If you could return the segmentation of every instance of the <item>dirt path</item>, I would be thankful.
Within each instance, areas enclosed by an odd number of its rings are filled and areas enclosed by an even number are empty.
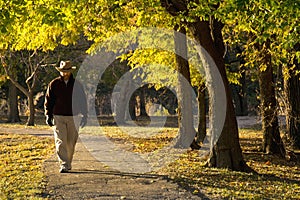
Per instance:
[[[73,167],[71,173],[62,174],[58,173],[58,165],[56,156],[53,156],[45,162],[45,168],[44,168],[48,183],[45,194],[51,199],[140,199],[203,199],[207,199],[204,195],[196,196],[186,189],[181,187],[166,177],[152,174],[144,174],[124,173],[112,170],[101,163],[94,159],[80,141],[76,147],[76,152],[74,156]]]

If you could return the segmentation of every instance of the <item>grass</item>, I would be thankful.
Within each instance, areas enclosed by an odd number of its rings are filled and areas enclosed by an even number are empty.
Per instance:
[[[300,199],[300,168],[299,163],[293,162],[288,162],[283,159],[273,155],[266,155],[259,152],[261,140],[262,131],[254,130],[240,130],[241,145],[244,153],[244,157],[248,165],[259,174],[252,174],[232,171],[224,169],[209,168],[203,167],[203,161],[199,160],[197,152],[190,152],[161,171],[163,173],[168,175],[181,184],[190,188],[193,188],[193,192],[200,195],[203,193],[211,198],[232,199]]]
[[[42,167],[44,160],[54,153],[54,148],[52,139],[43,137],[39,137],[7,133],[0,133],[0,160],[1,158],[0,167],[0,199],[41,199],[45,184],[45,177],[43,173]]]
[[[230,199],[300,199],[300,168],[299,163],[293,162],[288,162],[283,159],[273,155],[266,155],[259,152],[262,135],[261,131],[257,130],[244,130],[240,130],[240,142],[244,153],[245,151],[244,157],[248,165],[255,170],[259,174],[251,174],[239,172],[236,172],[224,169],[209,168],[203,167],[203,161],[199,160],[197,152],[190,152],[182,156],[182,158],[176,161],[160,172],[166,174],[167,174],[182,185],[192,188],[194,193],[201,195],[201,193],[213,198]]]
[[[262,137],[261,131],[256,129],[240,129],[240,141],[245,160],[249,166],[253,168],[258,174],[252,174],[232,171],[225,169],[208,168],[204,167],[204,161],[200,159],[197,151],[189,151],[176,160],[155,173],[166,175],[183,186],[191,189],[194,194],[204,197],[205,196],[215,199],[300,199],[300,169],[299,162],[289,162],[283,159],[273,155],[267,155],[260,152]],[[1,159],[0,168],[1,172],[0,193],[0,199],[16,199],[41,198],[44,185],[44,176],[42,172],[42,167],[43,161],[52,153],[54,148],[52,139],[25,135],[7,134],[0,134],[0,141]],[[166,128],[159,131],[155,128],[147,129],[143,127],[136,128],[128,127],[102,126],[101,132],[99,128],[94,129],[90,127],[84,128],[85,132],[89,132],[95,134],[105,134],[114,142],[124,145],[126,150],[141,153],[152,152],[168,144],[177,134],[178,128]],[[25,127],[22,125],[12,125],[12,127],[19,126]],[[45,126],[38,126],[34,128],[42,128]],[[144,137],[137,136],[144,134]],[[146,131],[149,135],[145,135]]]
[[[40,115],[35,117],[35,126],[26,126],[27,121],[27,117],[25,116],[21,116],[21,122],[13,123],[6,123],[7,119],[5,116],[0,116],[0,121],[1,125],[0,126],[4,128],[22,128],[26,127],[28,129],[37,129],[35,128],[42,129],[49,129],[49,127],[45,122],[45,117]]]

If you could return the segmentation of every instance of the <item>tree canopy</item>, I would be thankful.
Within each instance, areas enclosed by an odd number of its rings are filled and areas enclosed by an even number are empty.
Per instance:
[[[256,62],[256,53],[252,47],[256,42],[261,43],[271,38],[270,52],[272,53],[274,63],[284,65],[288,61],[296,58],[300,59],[300,52],[293,51],[293,47],[299,42],[299,1],[288,0],[286,1],[273,1],[265,0],[253,1],[229,0],[223,1],[217,0],[211,1],[203,1],[199,3],[191,1],[188,5],[188,14],[183,12],[179,15],[175,17],[167,13],[158,0],[142,1],[138,0],[134,1],[127,1],[123,0],[115,1],[106,0],[94,1],[72,1],[68,0],[60,1],[53,0],[45,1],[20,1],[16,0],[12,1],[8,1],[0,0],[2,19],[0,23],[0,49],[5,50],[5,49],[20,50],[25,49],[34,50],[38,49],[47,50],[52,50],[61,44],[66,45],[76,43],[80,36],[84,35],[95,43],[89,48],[89,53],[96,49],[102,42],[118,33],[130,30],[134,30],[139,27],[162,27],[172,29],[174,24],[183,21],[193,21],[196,16],[204,19],[212,16],[220,20],[226,25],[224,34],[228,39],[228,43],[238,43],[245,44],[244,48],[247,55],[247,63],[250,65]],[[142,58],[136,55],[134,55],[135,61]],[[137,52],[138,55],[142,54]]]

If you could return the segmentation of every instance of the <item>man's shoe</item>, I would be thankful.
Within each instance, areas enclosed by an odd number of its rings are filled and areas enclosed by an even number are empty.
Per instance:
[[[62,168],[58,171],[61,173],[68,173],[69,170],[65,168]]]

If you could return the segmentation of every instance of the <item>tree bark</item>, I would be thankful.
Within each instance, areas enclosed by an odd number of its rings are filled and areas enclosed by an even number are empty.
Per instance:
[[[300,100],[299,102],[300,96],[300,73],[296,73],[300,71],[300,64],[295,59],[294,64],[295,68],[293,70],[289,70],[289,74],[287,78],[285,79],[284,84],[287,106],[286,123],[287,121],[287,132],[288,138],[292,148],[298,150],[300,149]],[[300,44],[298,44],[295,50],[300,50]]]
[[[133,93],[131,97],[130,96],[129,105],[129,113],[132,121],[133,120],[135,121],[137,119],[136,116],[136,107],[137,103],[136,99],[136,95],[135,94],[137,93]]]
[[[223,56],[225,50],[221,31],[223,26],[222,24],[214,19],[210,21],[202,21],[198,20],[195,22],[188,25],[195,39],[208,53],[214,61],[222,78],[225,90],[226,96],[227,105],[225,121],[221,134],[216,144],[210,153],[210,157],[207,163],[208,166],[222,168],[226,168],[239,171],[252,171],[247,165],[244,161],[241,148],[239,142],[238,130],[236,118],[230,89],[229,84],[226,73],[224,60]]]
[[[125,110],[126,106],[130,107],[128,106],[130,105],[126,105],[127,99],[128,101],[129,104],[129,98],[131,97],[128,97],[127,91],[130,87],[130,83],[129,80],[125,80],[123,84],[123,87],[121,87],[116,103],[116,113],[115,120],[117,124],[121,125],[126,123],[126,117],[127,119],[126,112],[128,108],[126,109]]]
[[[285,155],[285,149],[282,141],[280,136],[276,105],[275,91],[273,77],[273,68],[271,65],[271,56],[268,52],[268,42],[263,45],[257,45],[257,49],[261,52],[262,63],[266,70],[259,70],[259,85],[260,89],[261,109],[262,124],[263,134],[263,141],[262,148],[263,152],[268,153],[280,154],[283,158]]]
[[[239,70],[243,71],[241,73],[242,76],[240,80],[241,86],[240,93],[239,98],[240,96],[241,113],[242,116],[247,116],[248,114],[248,107],[247,92],[246,93],[247,87],[246,78],[246,74],[243,68]]]
[[[145,87],[140,88],[139,92],[140,102],[140,116],[147,117],[148,117],[148,115],[146,111],[146,101],[145,90],[147,90],[147,86],[143,86]]]
[[[34,126],[35,124],[35,109],[34,100],[34,96],[32,91],[30,91],[28,97],[26,98],[28,98],[29,114],[27,121],[27,126]]]
[[[186,30],[184,26],[179,27],[178,25],[174,27],[175,31],[174,40],[175,44],[176,62],[176,67],[179,75],[178,80],[178,115],[179,133],[179,137],[176,146],[186,148],[190,146],[193,148],[197,148],[192,146],[193,142],[196,134],[194,127],[193,119],[192,98],[190,80],[190,71],[188,62],[187,57],[187,47]],[[179,28],[179,32],[175,32],[178,30]],[[183,77],[186,80],[182,80]]]
[[[11,82],[9,84],[9,88],[8,105],[8,121],[9,123],[13,123],[20,122],[21,120],[19,114],[18,106],[17,89],[15,85]]]
[[[247,87],[246,78],[246,74],[243,69],[239,69],[239,73],[241,74],[241,78],[239,79],[240,85],[231,85],[232,90],[233,92],[233,96],[235,107],[236,115],[239,116],[247,116],[248,114],[248,110],[247,93],[246,94]]]
[[[206,107],[205,96],[205,92],[206,88],[204,83],[201,83],[199,87],[198,85],[198,114],[199,120],[198,127],[197,138],[196,142],[198,143],[202,143],[204,140],[206,136],[206,122],[207,124],[206,115]]]

